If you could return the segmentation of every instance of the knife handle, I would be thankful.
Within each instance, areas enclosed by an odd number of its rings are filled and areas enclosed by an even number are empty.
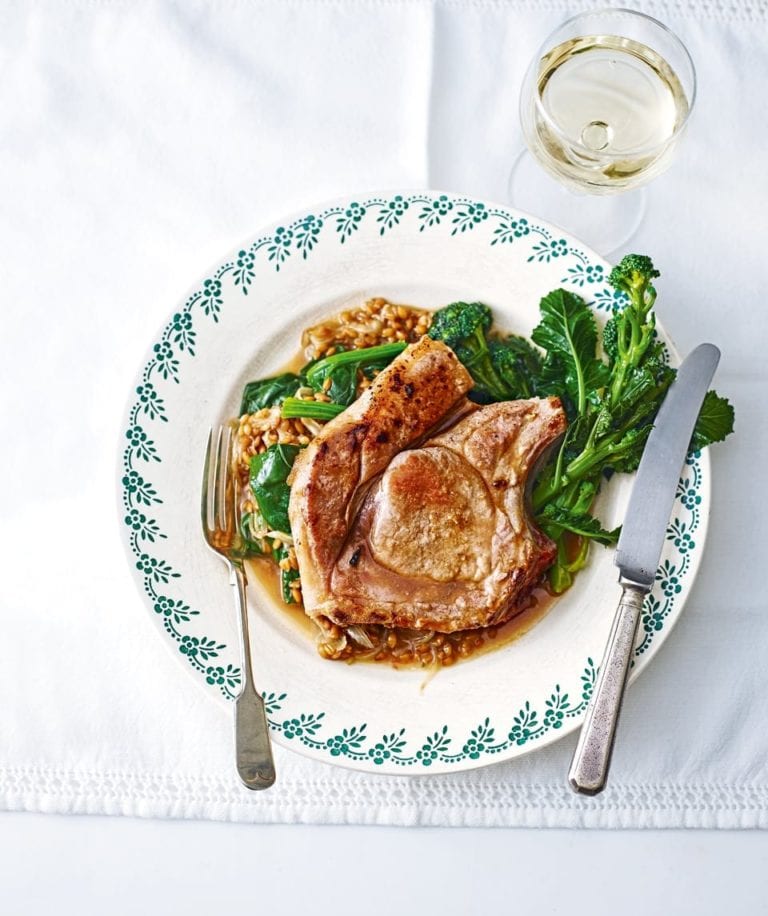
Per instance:
[[[588,706],[568,775],[569,784],[575,792],[588,795],[596,795],[604,789],[610,765],[616,730],[634,649],[635,639],[646,591],[629,584],[624,584],[622,597],[618,606],[594,690]]]

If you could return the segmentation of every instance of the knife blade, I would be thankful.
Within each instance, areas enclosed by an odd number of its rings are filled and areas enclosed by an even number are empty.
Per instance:
[[[658,413],[640,462],[614,559],[622,578],[650,590],[658,567],[681,470],[702,403],[719,361],[721,351],[711,344],[700,344],[682,363]]]
[[[681,470],[702,403],[719,361],[720,351],[712,344],[700,344],[682,363],[659,411],[643,452],[626,513],[614,560],[619,569],[622,594],[568,775],[569,785],[578,793],[595,795],[604,789],[610,764],[619,716],[632,659],[637,628],[645,597],[651,590],[659,563]]]

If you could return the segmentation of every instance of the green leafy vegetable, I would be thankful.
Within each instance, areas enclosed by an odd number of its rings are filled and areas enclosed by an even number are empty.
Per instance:
[[[455,302],[435,312],[428,334],[433,339],[442,341],[453,350],[472,376],[475,384],[469,395],[472,399],[483,403],[506,400],[513,396],[511,390],[499,376],[492,360],[487,334],[492,322],[491,308],[481,303]]]
[[[290,568],[286,569],[280,568],[280,573],[281,593],[283,601],[287,604],[291,604],[296,603],[290,586],[299,579],[299,570]],[[272,552],[275,562],[279,565],[281,561],[288,558],[289,554],[289,548],[284,544]]]
[[[281,412],[282,418],[310,418],[327,421],[332,419],[342,413],[346,408],[343,404],[306,400],[290,396],[283,401]]]
[[[543,377],[551,382],[557,379],[566,392],[577,416],[585,413],[588,396],[607,384],[608,370],[603,361],[596,357],[597,329],[593,312],[580,296],[559,288],[549,294],[540,301],[541,321],[531,334],[532,340],[546,351],[547,355],[542,370]]]
[[[290,533],[290,524],[288,516],[288,505],[291,491],[286,481],[301,446],[285,444],[275,444],[268,447],[263,453],[255,455],[250,459],[250,476],[249,483],[260,513],[269,529],[274,531],[286,533]]]
[[[347,406],[357,398],[358,373],[382,369],[406,348],[407,343],[399,341],[374,347],[337,352],[314,363],[306,371],[306,382],[317,391],[324,390],[334,403]],[[330,386],[326,388],[325,384],[330,378]]]
[[[692,451],[699,450],[713,443],[723,441],[734,429],[734,409],[728,400],[718,395],[713,391],[709,391],[705,397],[693,434],[690,447]]]
[[[282,402],[286,397],[294,395],[302,383],[300,376],[294,373],[283,373],[276,376],[250,382],[244,388],[241,402],[240,415],[254,413],[261,409],[273,406]]]
[[[253,513],[247,512],[241,516],[238,528],[237,536],[230,550],[230,555],[234,557],[245,558],[264,555],[265,551],[262,539],[255,536],[251,528],[251,524],[253,517]]]
[[[559,452],[554,470],[542,476],[534,489],[533,504],[538,514],[553,501],[561,508],[569,508],[567,495],[575,483],[609,471],[628,471],[636,468],[651,429],[653,419],[675,374],[666,364],[662,346],[656,339],[655,318],[651,312],[656,293],[649,281],[659,275],[648,257],[629,255],[611,273],[611,283],[628,294],[628,305],[618,309],[604,331],[603,342],[609,361],[608,366],[596,356],[597,333],[593,318],[590,326],[584,316],[579,297],[547,297],[542,302],[542,312],[547,315],[532,336],[548,351],[544,368],[554,352],[566,368],[565,387],[576,405],[579,436],[567,436]],[[563,347],[563,340],[570,346],[573,355],[569,362]]]
[[[557,542],[558,557],[548,576],[556,592],[571,584],[574,573],[585,563],[589,540],[612,544],[618,532],[606,532],[588,511],[601,479],[615,472],[630,472],[636,470],[661,403],[676,373],[667,363],[666,351],[657,337],[653,309],[657,293],[652,281],[660,275],[649,257],[629,254],[612,270],[609,280],[614,287],[627,295],[627,304],[617,308],[603,331],[603,347],[608,363],[603,362],[596,354],[597,333],[593,318],[580,298],[560,290],[550,294],[541,302],[542,320],[531,337],[546,350],[539,389],[555,388],[561,371],[560,381],[577,412],[560,448],[539,477],[531,500],[540,525]],[[691,445],[693,449],[724,438],[733,429],[733,409],[712,391],[706,397]],[[583,538],[580,554],[574,558],[568,555],[567,532]]]
[[[530,398],[535,395],[542,368],[542,359],[538,350],[525,338],[513,335],[502,338],[491,337],[488,341],[492,364],[499,378],[506,387],[508,399]]]
[[[538,518],[541,527],[551,538],[555,539],[560,536],[563,531],[568,531],[581,537],[588,538],[604,545],[611,545],[616,543],[619,537],[620,529],[609,531],[603,529],[598,520],[587,512],[576,513],[554,503],[545,506]]]
[[[322,387],[321,383],[329,377],[332,383],[326,392],[333,402],[346,406],[352,403],[356,397],[358,376],[356,364],[341,364],[335,367],[329,367],[325,373],[318,373],[314,386],[319,391]]]

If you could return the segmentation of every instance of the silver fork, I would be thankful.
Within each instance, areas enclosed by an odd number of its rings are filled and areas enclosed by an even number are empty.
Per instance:
[[[275,782],[275,772],[264,702],[254,685],[252,670],[246,596],[247,580],[243,563],[236,550],[239,537],[236,520],[235,505],[236,494],[231,460],[232,430],[228,425],[220,428],[215,436],[212,429],[209,435],[203,474],[201,508],[203,535],[210,549],[224,560],[230,572],[230,580],[235,592],[235,603],[240,627],[243,686],[235,704],[235,734],[236,766],[239,777],[246,787],[256,790],[269,788]]]

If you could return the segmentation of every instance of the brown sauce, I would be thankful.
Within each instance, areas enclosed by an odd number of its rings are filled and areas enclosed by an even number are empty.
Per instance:
[[[439,652],[433,652],[431,657],[423,660],[418,658],[402,661],[389,653],[378,658],[367,649],[349,640],[352,652],[336,660],[352,663],[364,663],[387,664],[395,668],[437,668],[449,666],[509,645],[527,633],[549,612],[557,597],[543,587],[537,587],[530,596],[525,607],[511,619],[500,626],[460,631],[449,634],[436,634],[443,639],[440,648],[450,644],[455,648],[447,658]],[[315,643],[321,633],[317,624],[306,615],[301,604],[286,604],[282,599],[277,568],[270,560],[261,558],[246,560],[248,580],[257,582],[259,588],[279,614],[284,615],[302,636]],[[460,646],[468,640],[476,643],[466,655],[461,653]],[[396,627],[393,631],[396,635],[400,632]]]
[[[279,569],[269,558],[248,558],[245,563],[249,582],[255,581],[259,588],[276,610],[292,623],[304,636],[314,643],[318,633],[318,627],[305,613],[302,605],[293,603],[289,605],[283,601],[280,584]]]
[[[307,364],[308,360],[303,351],[297,351],[297,353],[287,361],[272,374],[277,375],[284,373],[294,373],[298,374],[303,367]]]

